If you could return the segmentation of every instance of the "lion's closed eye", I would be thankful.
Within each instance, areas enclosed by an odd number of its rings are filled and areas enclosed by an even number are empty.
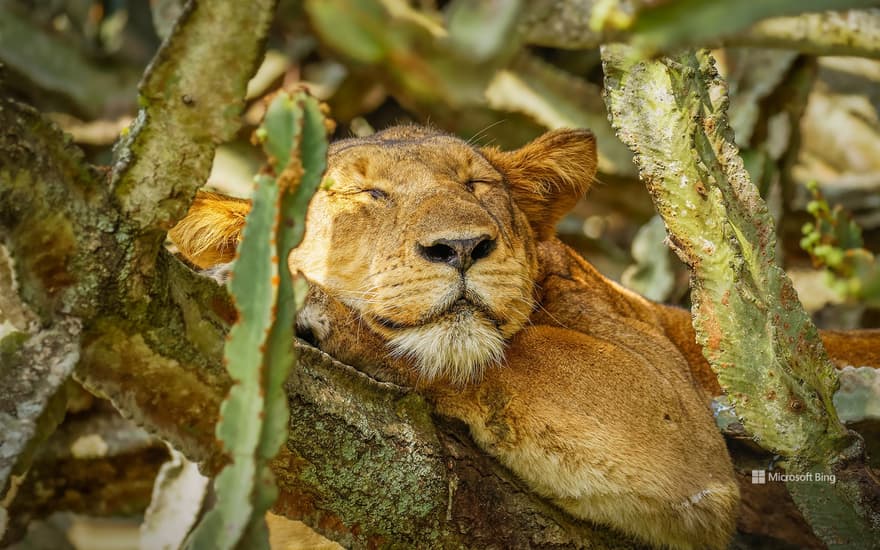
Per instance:
[[[371,187],[353,187],[349,188],[328,190],[329,194],[338,196],[355,197],[367,197],[374,200],[385,200],[389,198],[389,193],[379,188]]]
[[[388,193],[380,189],[374,188],[368,188],[359,192],[361,193],[365,193],[373,199],[379,200],[388,199]]]
[[[464,184],[466,188],[469,192],[473,192],[480,186],[486,186],[495,184],[498,182],[494,179],[490,178],[469,178]]]

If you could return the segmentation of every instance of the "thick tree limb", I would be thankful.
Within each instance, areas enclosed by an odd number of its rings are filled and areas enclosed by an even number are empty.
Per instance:
[[[127,138],[118,146],[112,191],[83,163],[81,153],[71,147],[37,113],[4,100],[0,105],[0,224],[5,230],[6,248],[14,263],[20,299],[47,327],[64,316],[83,324],[84,359],[102,351],[102,345],[117,352],[103,355],[118,358],[120,353],[151,367],[156,375],[177,362],[160,356],[143,358],[169,327],[180,328],[181,322],[165,319],[169,312],[155,307],[176,300],[190,306],[184,319],[193,323],[192,331],[205,331],[192,311],[202,306],[191,304],[191,293],[202,299],[201,290],[182,282],[169,291],[169,273],[156,274],[157,268],[173,270],[175,264],[156,260],[167,227],[186,211],[192,195],[208,174],[215,144],[235,133],[247,83],[262,54],[262,41],[274,12],[274,1],[265,0],[257,5],[221,0],[192,3],[148,71],[142,89],[145,105]],[[216,329],[212,347],[196,333],[189,348],[176,350],[197,362],[204,352],[216,353],[223,347]],[[144,339],[138,330],[158,319],[162,321]],[[205,377],[195,377],[191,389],[197,392]]]
[[[3,373],[22,382],[2,394],[4,417],[13,419],[3,444],[5,458],[0,466],[0,483],[4,490],[12,461],[21,461],[19,468],[27,467],[27,448],[55,424],[45,413],[64,400],[58,389],[77,360],[101,364],[93,358],[128,359],[151,375],[156,388],[179,377],[167,370],[180,363],[205,370],[186,378],[185,388],[199,392],[216,366],[216,357],[204,357],[222,348],[223,322],[214,323],[199,311],[205,302],[192,303],[193,297],[199,298],[198,282],[170,287],[168,271],[176,264],[158,260],[165,229],[184,213],[194,192],[207,176],[215,144],[236,132],[247,84],[262,54],[262,42],[274,13],[274,0],[264,0],[257,5],[223,0],[192,3],[148,71],[142,89],[145,105],[127,138],[119,145],[110,188],[82,162],[82,153],[70,147],[56,129],[34,111],[0,98],[0,234],[3,238],[3,286],[15,290],[9,313],[0,313]],[[156,349],[169,328],[190,329],[173,353],[164,355]],[[42,384],[27,384],[38,372],[38,364],[51,372]],[[201,410],[191,411],[197,422],[212,421],[212,415]],[[157,309],[156,304],[189,306],[182,316],[178,308]],[[207,326],[214,329],[212,341],[202,339]],[[145,405],[161,410],[153,395]],[[36,321],[28,323],[27,312],[33,312]]]

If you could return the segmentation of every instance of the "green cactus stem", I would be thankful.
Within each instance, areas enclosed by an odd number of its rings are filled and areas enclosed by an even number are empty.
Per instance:
[[[217,503],[196,528],[186,544],[192,549],[268,549],[268,537],[263,517],[278,495],[268,464],[286,439],[289,414],[283,384],[295,359],[293,347],[295,304],[294,288],[285,259],[302,238],[307,206],[322,177],[326,162],[326,130],[317,101],[303,93],[292,95],[282,92],[272,101],[257,136],[269,160],[269,171],[255,178],[252,209],[248,216],[229,285],[238,313],[238,320],[231,329],[225,347],[224,360],[234,384],[222,406],[216,433],[231,461],[215,479]]]
[[[788,483],[789,490],[818,535],[832,547],[872,548],[880,543],[880,524],[868,505],[880,492],[864,466],[861,442],[841,425],[832,400],[839,379],[823,348],[816,329],[800,303],[788,277],[777,262],[775,228],[767,208],[743,166],[727,118],[727,88],[708,52],[686,52],[652,61],[641,60],[631,47],[614,45],[601,49],[606,78],[606,102],[619,137],[633,150],[635,161],[667,228],[672,248],[692,270],[691,282],[694,322],[697,338],[746,430],[766,449],[781,456],[788,474],[836,474],[836,483]]]

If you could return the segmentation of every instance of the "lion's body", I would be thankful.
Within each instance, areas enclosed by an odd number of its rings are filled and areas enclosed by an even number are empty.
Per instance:
[[[464,393],[442,389],[433,392],[439,412],[465,420],[478,443],[526,480],[535,491],[550,498],[573,515],[620,527],[653,543],[682,547],[724,548],[734,527],[740,497],[726,447],[707,408],[706,395],[693,382],[685,359],[657,324],[642,319],[656,316],[647,303],[603,278],[559,241],[542,243],[539,258],[555,257],[546,263],[539,284],[545,289],[540,309],[532,316],[532,323],[512,338],[504,367],[487,371],[481,384],[466,389]]]
[[[733,532],[740,497],[726,446],[712,419],[708,400],[719,393],[717,382],[695,343],[688,312],[650,302],[608,280],[554,237],[555,222],[585,193],[596,171],[593,137],[582,131],[555,131],[512,153],[474,148],[460,140],[420,127],[397,127],[367,139],[338,142],[331,150],[327,182],[310,206],[304,243],[290,256],[291,269],[304,273],[314,287],[297,322],[323,350],[380,378],[416,386],[435,403],[438,412],[465,421],[480,447],[500,460],[539,493],[577,517],[608,524],[658,546],[724,548]],[[184,254],[203,269],[231,259],[247,203],[204,193],[171,235]],[[845,335],[833,335],[825,342],[844,348],[850,342]]]

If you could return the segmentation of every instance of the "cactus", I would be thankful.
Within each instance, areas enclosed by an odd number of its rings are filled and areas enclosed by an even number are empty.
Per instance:
[[[292,95],[282,92],[270,104],[263,124],[256,135],[269,160],[269,170],[255,178],[252,209],[248,216],[229,285],[239,316],[229,333],[225,347],[224,360],[234,384],[222,406],[216,432],[232,462],[224,468],[215,481],[217,502],[189,537],[186,547],[196,549],[269,548],[263,516],[276,498],[277,492],[268,464],[286,439],[288,412],[283,384],[294,361],[293,326],[295,311],[294,287],[286,262],[289,253],[302,239],[307,206],[322,177],[326,162],[326,130],[318,102],[304,93]]]
[[[836,473],[837,484],[788,482],[792,496],[817,534],[829,544],[863,548],[876,547],[880,528],[872,519],[869,504],[879,490],[861,462],[862,444],[841,425],[832,400],[838,379],[811,321],[798,300],[790,281],[776,261],[775,227],[766,206],[743,168],[726,115],[728,103],[726,86],[708,52],[687,52],[653,61],[641,61],[632,48],[625,46],[604,46],[602,52],[606,81],[606,102],[618,135],[634,152],[637,166],[667,227],[672,248],[690,266],[694,322],[698,340],[744,426],[760,446],[781,456],[788,474]]]

